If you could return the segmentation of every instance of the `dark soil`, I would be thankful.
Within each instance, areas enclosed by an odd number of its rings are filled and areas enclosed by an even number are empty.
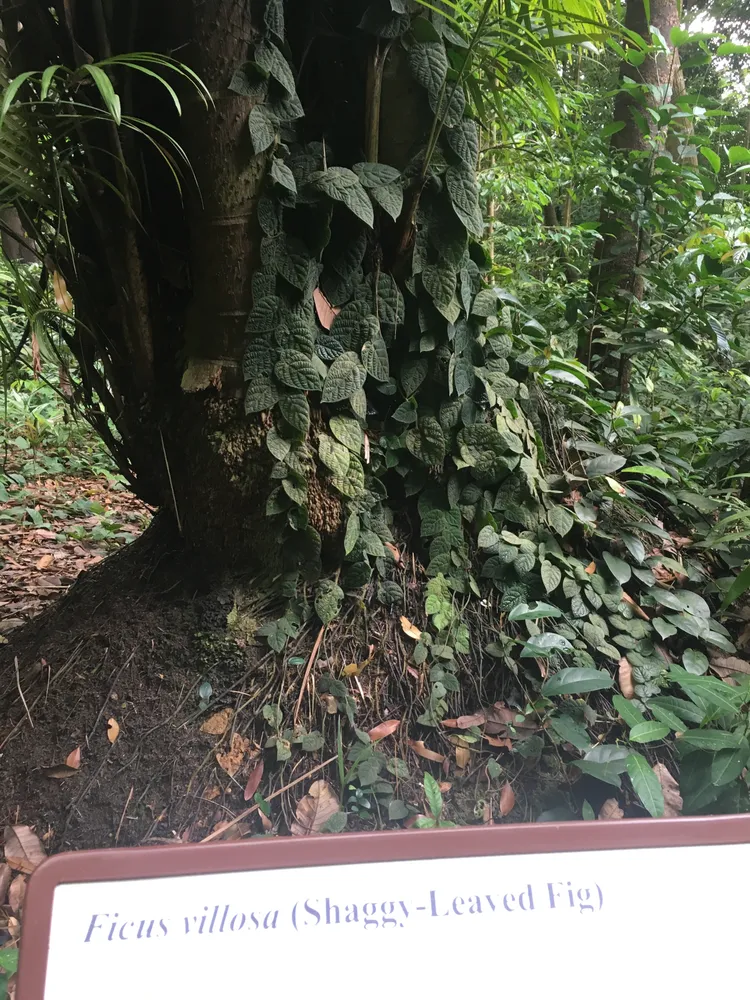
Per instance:
[[[214,578],[189,557],[170,521],[159,514],[141,537],[83,574],[66,596],[9,634],[9,644],[0,646],[0,824],[32,824],[49,852],[202,839],[249,807],[243,796],[248,777],[263,760],[262,795],[275,798],[265,830],[289,831],[296,803],[313,779],[305,776],[335,753],[340,722],[345,750],[359,739],[341,716],[328,714],[317,684],[325,672],[344,679],[356,706],[356,727],[365,731],[387,720],[401,719],[401,727],[387,739],[386,754],[407,761],[410,777],[396,779],[396,796],[424,809],[422,782],[427,769],[444,782],[445,818],[460,822],[527,821],[555,802],[566,782],[564,767],[543,774],[538,757],[512,754],[490,735],[472,746],[469,763],[460,762],[453,729],[433,730],[416,723],[430,689],[429,669],[412,664],[414,641],[403,634],[400,614],[424,623],[422,573],[411,558],[400,565],[403,607],[387,607],[377,602],[375,584],[362,601],[348,601],[342,618],[326,630],[312,670],[302,685],[320,625],[313,617],[281,656],[271,652],[256,626],[281,612],[272,588],[253,578]],[[466,665],[461,692],[451,700],[455,715],[466,715],[501,699],[523,706],[512,679],[481,651],[498,610],[476,604],[484,618],[474,621],[475,650]],[[325,748],[311,753],[294,750],[291,760],[279,766],[275,750],[264,747],[270,731],[260,712],[267,703],[281,708],[286,728],[296,723],[324,734]],[[221,836],[236,837],[264,831],[258,813]],[[229,728],[213,734],[200,728],[215,713],[228,709]],[[511,815],[500,810],[500,789],[510,779],[516,792]],[[348,829],[388,825],[387,817],[361,819],[350,811]],[[314,777],[327,777],[347,805],[336,762]],[[240,743],[237,770],[222,768],[217,757]],[[502,763],[502,777],[491,781],[485,767],[491,755]],[[64,766],[69,754],[81,747],[80,768]],[[346,677],[345,664],[360,664],[361,675]],[[300,777],[306,780],[278,797],[273,795]]]
[[[217,738],[200,732],[198,687],[207,680],[213,689],[209,713],[225,704],[235,706],[239,698],[230,692],[257,688],[258,667],[268,652],[258,643],[244,649],[226,636],[226,616],[233,606],[232,592],[213,587],[206,591],[198,585],[196,572],[167,523],[158,517],[141,538],[82,575],[68,594],[29,623],[11,632],[8,644],[0,647],[0,766],[2,770],[1,823],[33,823],[50,851],[133,844],[174,838],[199,839],[232,806],[242,803],[241,773],[232,779],[215,764]],[[81,768],[66,776],[57,777],[69,753],[81,746]],[[120,726],[118,738],[110,743],[108,721],[112,717]],[[206,789],[214,801],[203,802]]]

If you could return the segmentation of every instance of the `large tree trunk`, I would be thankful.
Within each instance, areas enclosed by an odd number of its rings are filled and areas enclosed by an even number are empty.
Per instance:
[[[638,206],[629,202],[626,208],[605,198],[601,213],[599,230],[602,238],[597,245],[595,261],[590,272],[592,319],[590,325],[579,332],[578,359],[601,372],[603,383],[623,396],[629,392],[630,359],[613,344],[600,346],[593,343],[600,330],[597,321],[603,303],[621,326],[626,326],[629,313],[628,301],[639,300],[643,297],[643,278],[638,269],[646,257],[649,234],[638,222]],[[613,121],[624,126],[612,135],[611,146],[614,159],[621,161],[632,154],[653,152],[657,129],[646,109],[685,93],[678,51],[670,43],[671,30],[679,24],[679,10],[674,0],[652,0],[648,17],[644,0],[627,0],[625,26],[651,44],[650,26],[657,28],[670,47],[669,54],[650,52],[638,67],[623,61],[620,68],[620,82],[628,79],[649,88],[660,88],[663,95],[660,103],[652,89],[643,103],[621,86],[615,98]],[[638,169],[643,175],[640,186],[642,194],[647,196],[650,164],[631,159],[631,169]]]

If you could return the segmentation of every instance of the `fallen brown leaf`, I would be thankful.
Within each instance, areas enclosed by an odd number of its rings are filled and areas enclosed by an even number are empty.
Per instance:
[[[81,747],[79,746],[69,753],[65,762],[67,766],[74,769],[79,769],[81,762]]]
[[[483,738],[492,746],[498,748],[504,748],[509,750],[513,750],[513,744],[509,738],[497,738],[483,733]]]
[[[26,875],[20,874],[12,881],[8,893],[8,904],[14,914],[19,915],[21,908],[22,908],[26,890],[27,880]]]
[[[248,778],[244,792],[244,800],[248,801],[253,798],[259,786],[263,776],[264,764],[262,760],[251,770]]]
[[[212,801],[216,799],[220,796],[221,792],[220,788],[215,785],[205,789],[203,794],[203,798],[209,801]]]
[[[613,797],[605,801],[600,808],[598,815],[598,820],[619,820],[624,818],[624,812],[620,807],[617,799]]]
[[[324,780],[318,780],[313,782],[307,794],[300,799],[296,811],[296,821],[291,824],[291,834],[299,836],[319,833],[329,818],[340,810],[340,804],[330,784]]]
[[[269,833],[273,828],[273,824],[270,818],[266,816],[262,809],[258,809],[258,814],[261,824],[263,828],[264,832]]]
[[[710,664],[715,673],[724,679],[728,676],[735,673],[750,674],[750,662],[744,659],[734,656],[717,654],[711,657]]]
[[[368,731],[368,735],[371,741],[375,742],[393,734],[399,728],[401,720],[392,719],[382,722]]]
[[[403,632],[412,639],[419,640],[421,637],[421,630],[416,626],[405,616],[401,616],[400,621]]]
[[[468,746],[465,742],[461,741],[456,747],[455,752],[456,763],[457,767],[463,770],[465,768],[469,765],[471,758],[471,752]]]
[[[452,786],[452,782],[444,781],[439,783],[439,789],[441,793],[445,793],[449,792]]]
[[[120,733],[120,728],[119,724],[115,718],[110,718],[107,723],[107,737],[110,743],[114,744]]]
[[[313,298],[316,312],[319,321],[325,330],[330,330],[334,320],[340,309],[332,306],[326,297],[318,287],[313,292]]]
[[[4,832],[4,841],[5,859],[11,869],[30,875],[46,857],[45,853],[37,836],[28,825],[20,825],[18,826],[6,826]]]
[[[678,783],[663,763],[657,763],[652,768],[658,779],[661,786],[665,804],[664,817],[669,818],[680,816],[682,811],[683,802]]]
[[[397,546],[389,542],[385,542],[384,545],[390,552],[393,558],[395,564],[398,565],[401,561],[401,555],[400,551]]]
[[[228,729],[233,715],[233,711],[231,707],[227,707],[209,716],[200,727],[200,732],[211,735],[222,736]]]
[[[587,575],[593,575],[596,571],[596,564],[593,560],[586,566],[585,571]]]
[[[51,779],[63,780],[79,773],[77,769],[66,764],[59,764],[41,769],[44,776]]]
[[[0,906],[2,906],[5,901],[8,890],[13,877],[11,869],[9,865],[4,863],[0,863]]]
[[[499,812],[502,817],[507,816],[513,809],[515,805],[515,794],[510,783],[506,781],[501,790],[499,804]]]
[[[52,565],[54,561],[54,557],[50,554],[44,554],[39,560],[36,565],[37,570],[44,570],[48,568]]]
[[[626,591],[622,590],[621,596],[624,601],[629,604],[638,617],[646,621],[650,621],[649,616]]]
[[[437,763],[441,763],[446,760],[445,756],[426,747],[423,741],[419,741],[409,739],[407,740],[409,747],[419,756]]]
[[[632,666],[624,655],[620,660],[618,666],[618,681],[622,695],[627,699],[632,699],[635,694],[632,678]]]
[[[220,767],[232,778],[241,767],[246,751],[250,749],[250,741],[246,738],[242,737],[238,732],[233,733],[230,749],[225,753],[216,753],[216,759]]]

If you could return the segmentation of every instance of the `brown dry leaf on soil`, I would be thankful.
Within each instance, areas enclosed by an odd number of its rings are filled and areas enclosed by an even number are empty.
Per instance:
[[[221,791],[218,786],[214,785],[205,789],[202,797],[208,801],[212,801],[216,799],[221,795]]]
[[[375,742],[393,734],[400,726],[401,720],[394,719],[382,722],[368,731],[368,735],[371,741]]]
[[[41,571],[45,570],[51,566],[54,560],[53,555],[49,554],[44,554],[39,560],[36,565],[36,568]]]
[[[415,625],[405,616],[400,616],[400,621],[403,632],[409,637],[416,640],[420,640],[421,636],[421,630]]]
[[[241,766],[246,752],[250,749],[250,741],[236,732],[234,732],[230,748],[225,754],[216,753],[216,759],[220,767],[231,777],[235,775]]]
[[[458,768],[463,770],[469,765],[471,758],[471,752],[467,744],[462,741],[456,747],[455,752],[456,764]]]
[[[439,763],[443,763],[446,759],[445,756],[426,747],[423,741],[419,741],[408,739],[407,742],[410,748],[420,757]]]
[[[23,825],[5,827],[4,838],[5,859],[11,869],[30,875],[46,857],[46,856],[38,837],[29,826]]]
[[[4,863],[0,863],[0,907],[4,903],[8,889],[11,883],[13,876],[9,865]]]
[[[620,807],[617,799],[613,797],[605,801],[600,808],[598,815],[598,820],[619,820],[624,818],[624,812]]]
[[[27,876],[20,874],[13,881],[10,886],[8,893],[8,904],[15,915],[18,915],[23,905],[27,884]]]
[[[508,738],[497,738],[483,733],[483,738],[492,746],[498,748],[504,748],[509,750],[513,749],[512,741]]]
[[[515,805],[515,794],[510,783],[506,781],[501,790],[499,804],[499,812],[502,817],[507,816],[513,809]]]
[[[81,762],[81,747],[79,746],[69,753],[65,761],[67,766],[73,769],[79,769]]]
[[[326,709],[326,713],[332,715],[338,713],[338,708],[337,699],[332,694],[324,694],[319,697]]]
[[[41,769],[44,776],[51,779],[63,780],[69,778],[78,774],[78,769],[70,766],[65,763],[43,768]]]
[[[658,779],[662,789],[665,804],[664,817],[676,817],[681,815],[683,804],[683,800],[680,794],[678,783],[663,763],[656,763],[652,769]]]
[[[120,726],[116,719],[113,717],[107,721],[107,737],[110,743],[114,744],[119,736],[120,732]]]
[[[220,736],[226,732],[230,724],[233,714],[232,708],[227,707],[212,715],[200,725],[200,731],[206,734]]]
[[[627,699],[632,699],[635,694],[632,678],[632,666],[624,655],[620,660],[618,666],[618,681],[622,695]]]
[[[750,674],[750,662],[738,657],[732,656],[715,655],[711,657],[710,664],[711,668],[720,678],[725,680],[733,674]]]
[[[248,778],[244,792],[244,800],[248,801],[253,798],[259,786],[263,776],[264,764],[262,760],[251,770]]]
[[[296,811],[296,820],[291,826],[291,834],[301,836],[319,833],[329,818],[340,810],[340,804],[330,784],[324,780],[318,780],[313,782],[307,794],[300,799]]]

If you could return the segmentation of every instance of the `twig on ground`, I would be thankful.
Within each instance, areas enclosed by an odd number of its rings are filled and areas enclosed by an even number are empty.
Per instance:
[[[122,827],[126,816],[127,809],[132,799],[134,792],[134,785],[131,785],[129,794],[126,801],[117,829],[114,844],[117,846]]]
[[[320,629],[308,661],[303,678],[298,698],[295,706],[293,718],[294,725],[296,726],[298,721],[299,713],[311,670],[317,656],[322,641],[326,626],[324,624]]]
[[[18,657],[14,657],[16,681],[19,694],[28,718],[32,730],[34,727],[33,721],[20,683],[20,675]]]
[[[338,759],[338,755],[335,755],[308,771],[300,777],[285,785],[267,797],[264,801],[268,802],[297,785],[322,769]],[[259,804],[256,803],[236,816],[234,819],[224,824],[219,827],[206,837],[202,839],[199,843],[206,843],[215,839],[260,808]]]

